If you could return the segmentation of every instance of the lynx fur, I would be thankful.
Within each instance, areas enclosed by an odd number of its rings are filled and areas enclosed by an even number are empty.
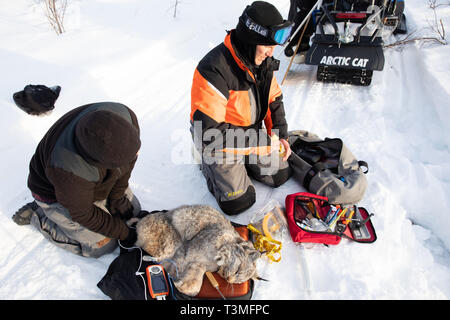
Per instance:
[[[217,272],[230,283],[241,283],[257,277],[256,262],[260,255],[251,242],[243,240],[229,221],[219,212],[212,207],[199,205],[183,206],[167,212],[160,212],[147,215],[138,222],[136,226],[138,238],[136,244],[161,262],[174,280],[174,284],[179,291],[190,296],[196,296],[200,290],[205,272]]]

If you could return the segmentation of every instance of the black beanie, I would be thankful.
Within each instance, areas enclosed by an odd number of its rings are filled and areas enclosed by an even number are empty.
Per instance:
[[[13,99],[16,105],[21,109],[27,113],[31,115],[39,115],[47,112],[54,109],[54,104],[58,97],[61,90],[61,86],[48,87],[44,85],[28,85],[21,91],[17,92],[13,94]]]
[[[86,114],[77,122],[75,133],[76,139],[76,143],[81,155],[89,162],[102,167],[109,168],[116,168],[130,163],[136,158],[138,150],[140,149],[141,143],[139,136],[139,130],[128,121],[119,115],[113,112],[104,110],[97,110]]]
[[[254,1],[251,5],[247,6],[243,13],[245,13],[255,22],[260,25],[264,27],[268,27],[278,25],[283,23],[284,21],[280,13],[276,8],[276,7],[269,3],[264,1]],[[236,35],[240,41],[255,45],[278,45],[275,41],[270,38],[265,37],[254,31],[248,29],[244,22],[243,16],[241,16],[237,25],[236,30]]]

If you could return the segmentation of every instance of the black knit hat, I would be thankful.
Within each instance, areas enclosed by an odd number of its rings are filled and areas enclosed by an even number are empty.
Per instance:
[[[54,104],[58,97],[61,90],[61,86],[48,87],[44,85],[28,85],[21,91],[17,92],[13,94],[13,99],[17,106],[21,109],[27,113],[31,115],[39,115],[47,112],[54,109]]]
[[[116,168],[130,163],[136,158],[138,150],[140,149],[141,143],[139,136],[139,130],[124,118],[114,112],[102,110],[86,113],[77,123],[75,132],[76,138],[76,143],[81,155],[89,162],[102,167],[109,168]]]
[[[239,19],[239,21],[236,27],[236,35],[240,41],[255,45],[276,45],[277,43],[273,40],[247,28],[244,17],[245,14],[258,24],[264,27],[268,27],[278,25],[283,23],[284,21],[280,13],[276,8],[276,7],[269,3],[264,1],[254,1],[251,5],[247,6],[242,15]]]

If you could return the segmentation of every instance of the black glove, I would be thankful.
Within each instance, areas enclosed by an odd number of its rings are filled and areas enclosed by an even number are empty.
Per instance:
[[[109,199],[107,207],[112,216],[113,215],[119,215],[122,220],[127,220],[133,217],[133,213],[134,207],[126,196],[121,197],[123,198],[117,199]]]
[[[141,219],[150,214],[152,214],[160,212],[164,212],[164,213],[168,211],[169,210],[154,210],[150,212],[145,210],[142,210],[135,216],[139,219]]]
[[[124,240],[120,240],[120,243],[122,247],[129,248],[134,247],[137,240],[137,233],[135,228],[129,228],[128,231],[128,236]]]
[[[151,213],[145,210],[141,210],[136,216],[138,219],[142,219],[143,218],[149,214]]]

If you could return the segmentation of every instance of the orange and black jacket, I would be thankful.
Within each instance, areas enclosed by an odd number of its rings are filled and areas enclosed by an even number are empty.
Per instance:
[[[258,74],[252,72],[244,63],[232,42],[233,36],[233,30],[226,35],[224,42],[213,49],[199,62],[194,74],[191,92],[191,112],[190,117],[191,123],[201,120],[203,133],[209,129],[218,129],[224,134],[226,130],[240,128],[245,130],[250,128],[261,129],[263,122],[269,137],[272,133],[273,129],[277,129],[279,138],[287,139],[287,128],[281,90],[274,75],[274,71],[278,70],[279,61],[271,57],[267,58],[260,67]],[[270,144],[269,139],[265,141],[258,141],[259,146]],[[257,76],[263,74],[262,78]]]

